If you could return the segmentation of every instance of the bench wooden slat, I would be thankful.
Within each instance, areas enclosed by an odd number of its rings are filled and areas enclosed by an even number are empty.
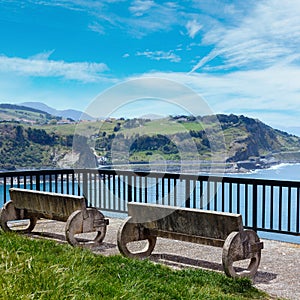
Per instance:
[[[156,236],[158,237],[172,239],[181,241],[188,242],[196,243],[210,246],[219,247],[223,247],[224,243],[224,240],[220,239],[214,239],[206,237],[198,236],[193,235],[193,236],[187,234],[181,233],[172,232],[168,231],[158,230],[149,229],[149,235]]]
[[[32,213],[36,214],[40,217],[46,217],[44,218],[54,219],[62,221],[66,221],[69,216],[76,210],[86,210],[86,202],[84,197],[80,196],[69,195],[39,191],[26,190],[22,189],[14,188],[9,189],[10,194],[10,198],[13,200],[14,204],[17,209],[25,209],[28,214]]]
[[[146,223],[146,228],[164,231],[176,232],[178,236],[180,234],[196,236],[224,241],[231,232],[236,231],[242,232],[243,230],[242,216],[240,214],[226,213],[211,211],[196,209],[181,208],[168,206],[137,203],[128,203],[128,215],[133,217],[133,222],[140,223]]]

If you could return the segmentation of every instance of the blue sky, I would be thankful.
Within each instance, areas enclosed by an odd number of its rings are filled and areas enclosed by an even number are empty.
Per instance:
[[[0,101],[7,103],[20,103],[30,101],[39,101],[59,109],[73,108],[85,111],[98,95],[109,89],[113,89],[117,85],[138,78],[159,78],[171,80],[188,87],[203,97],[213,113],[242,114],[257,118],[270,125],[280,129],[300,127],[300,2],[292,0],[282,1],[277,0],[259,1],[219,1],[215,0],[193,1],[171,1],[137,0],[133,1],[111,0],[96,1],[86,0],[30,0],[26,1],[0,0]],[[172,114],[178,112],[167,105],[158,106],[155,100],[152,109],[138,100],[136,110],[130,109],[125,112],[130,116],[148,113]],[[194,105],[196,113],[198,104],[195,100]],[[100,106],[106,106],[107,98]],[[156,86],[155,96],[160,87]],[[119,105],[123,95],[119,95]],[[148,93],[145,97],[152,97]]]

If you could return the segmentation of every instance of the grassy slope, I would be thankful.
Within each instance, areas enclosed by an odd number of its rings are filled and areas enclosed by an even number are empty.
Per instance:
[[[193,130],[198,131],[203,130],[203,127],[200,122],[194,121],[196,122],[182,122],[184,123],[174,121],[167,118],[163,119],[153,120],[151,122],[147,122],[144,126],[139,127],[130,129],[122,128],[120,132],[122,132],[124,135],[129,136],[139,133],[140,135],[147,134],[151,135],[155,134],[170,135],[177,134],[175,133],[189,132],[189,130]]]
[[[53,132],[62,135],[69,135],[78,134],[86,136],[88,136],[99,133],[99,131],[104,131],[113,132],[113,129],[115,125],[115,123],[109,123],[102,121],[93,121],[89,122],[84,122],[76,124],[51,125],[36,126],[30,126],[33,127],[43,129],[49,133]]]
[[[0,108],[0,119],[5,120],[11,120],[12,118],[17,119],[22,119],[35,121],[42,122],[40,121],[45,121],[46,117],[45,114],[40,113],[38,112],[21,110],[5,108]]]
[[[129,159],[134,162],[149,161],[153,161],[161,159],[170,160],[179,160],[177,159],[192,160],[196,152],[188,149],[194,149],[196,144],[200,146],[203,141],[198,138],[185,138],[185,140],[180,140],[179,135],[184,133],[188,137],[191,131],[200,132],[204,126],[206,130],[215,126],[214,120],[203,125],[200,121],[184,122],[166,119],[153,120],[149,122],[145,122],[133,128],[125,128],[126,121],[122,120],[114,120],[110,122],[103,121],[83,122],[78,124],[52,125],[36,126],[36,128],[44,129],[50,134],[55,133],[62,136],[77,134],[88,136],[98,135],[97,139],[101,139],[103,132],[106,134],[106,138],[113,134],[116,135],[122,134],[127,138],[134,137],[138,134],[140,137],[148,135],[150,136],[160,134],[164,136],[170,136],[185,150],[181,152],[181,156],[174,153],[170,154],[155,150],[150,156],[148,151],[135,151]],[[247,150],[245,154],[235,158],[237,160],[241,160],[260,155],[267,155],[274,151],[280,153],[290,151],[291,153],[285,155],[282,159],[286,158],[291,160],[297,156],[299,151],[299,138],[293,137],[277,132],[275,137],[274,132],[271,128],[267,129],[262,123],[255,123],[253,119],[241,118],[238,123],[232,124],[229,122],[225,124],[221,122],[223,130],[217,134],[213,133],[208,136],[210,142],[222,144],[224,138],[227,146],[225,151],[222,145],[219,152],[214,150],[215,159],[222,159],[225,152],[227,152],[228,156],[233,156],[239,151],[242,153]],[[202,146],[201,154],[201,160],[210,159],[212,152]],[[98,155],[109,155],[104,145],[97,150]],[[117,131],[113,130],[117,126],[117,122],[121,124],[121,128]],[[247,126],[252,128],[251,132],[248,131]],[[247,148],[252,141],[249,150]],[[257,152],[254,147],[257,147]],[[176,133],[178,137],[175,137]]]
[[[0,299],[10,300],[27,299],[167,299],[269,299],[266,295],[253,287],[248,279],[233,280],[222,274],[208,271],[188,269],[177,271],[172,270],[164,266],[151,263],[147,260],[141,261],[128,259],[120,256],[105,257],[100,255],[96,255],[87,250],[59,244],[48,240],[31,240],[25,237],[13,234],[0,232],[0,290],[1,288]]]
[[[121,130],[117,133],[122,133],[126,136],[131,136],[139,133],[140,135],[147,134],[151,135],[155,134],[170,135],[177,133],[183,132],[187,132],[190,130],[201,130],[203,129],[200,123],[196,122],[186,123],[179,123],[165,119],[161,119],[159,120],[155,120],[146,123],[142,126],[128,129],[128,128],[121,127]],[[117,122],[124,123],[118,120],[111,123],[103,121],[85,122],[77,124],[55,125],[50,125],[38,126],[38,128],[44,129],[48,132],[55,132],[64,135],[79,133],[84,135],[101,133],[105,131],[108,134],[112,134]]]

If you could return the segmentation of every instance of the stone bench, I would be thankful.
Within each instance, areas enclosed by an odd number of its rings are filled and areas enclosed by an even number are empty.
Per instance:
[[[95,208],[87,208],[86,203],[86,199],[82,196],[69,195],[56,193],[39,191],[16,188],[11,188],[9,191],[11,200],[4,205],[0,214],[0,218],[1,226],[4,231],[15,231],[21,233],[30,233],[34,228],[38,219],[43,218],[66,222],[65,229],[66,238],[69,243],[74,246],[79,245],[83,245],[92,242],[99,244],[102,242],[106,234],[107,225],[109,224],[108,219],[105,219],[102,213]],[[92,240],[78,238],[78,234],[94,232]],[[17,226],[20,220],[27,220],[27,227]]]
[[[124,256],[135,258],[145,258],[151,255],[156,243],[157,237],[172,239],[188,242],[203,244],[223,248],[222,255],[222,262],[224,270],[227,276],[234,277],[253,277],[257,271],[260,261],[263,244],[260,240],[255,231],[243,228],[242,218],[241,214],[226,213],[196,209],[192,209],[151,204],[133,203],[128,203],[128,217],[120,226],[117,237],[117,242],[119,250]],[[131,245],[140,240],[147,240],[148,244],[143,250],[133,251]],[[233,263],[244,260],[247,264],[246,268],[241,268],[233,265]]]

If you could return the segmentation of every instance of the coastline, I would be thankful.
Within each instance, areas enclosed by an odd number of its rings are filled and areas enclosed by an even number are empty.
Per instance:
[[[283,166],[290,165],[300,164],[300,161],[294,161],[266,159],[252,159],[250,160],[241,161],[235,162],[221,162],[217,161],[213,162],[207,161],[197,161],[197,162],[189,160],[190,161],[169,161],[141,162],[118,164],[112,164],[98,165],[99,169],[113,168],[116,169],[138,171],[151,172],[168,172],[198,174],[204,175],[211,174],[252,174],[261,170],[266,170],[277,169]]]
[[[136,171],[149,172],[161,172],[197,174],[201,175],[222,174],[254,174],[262,170],[276,170],[288,166],[300,165],[300,161],[296,160],[269,160],[263,159],[253,160],[249,160],[234,162],[217,162],[203,161],[197,162],[189,160],[190,161],[165,161],[145,162],[141,162],[118,164],[103,164],[96,167],[99,169],[115,169]],[[24,171],[24,169],[17,169],[13,171],[2,169],[0,173],[13,172],[17,172]],[[1,177],[0,184],[4,184],[4,181]],[[25,180],[19,177],[19,182],[23,181]],[[43,170],[41,167],[34,170]],[[62,168],[53,168],[53,170],[60,169]],[[25,181],[30,181],[30,178]]]

